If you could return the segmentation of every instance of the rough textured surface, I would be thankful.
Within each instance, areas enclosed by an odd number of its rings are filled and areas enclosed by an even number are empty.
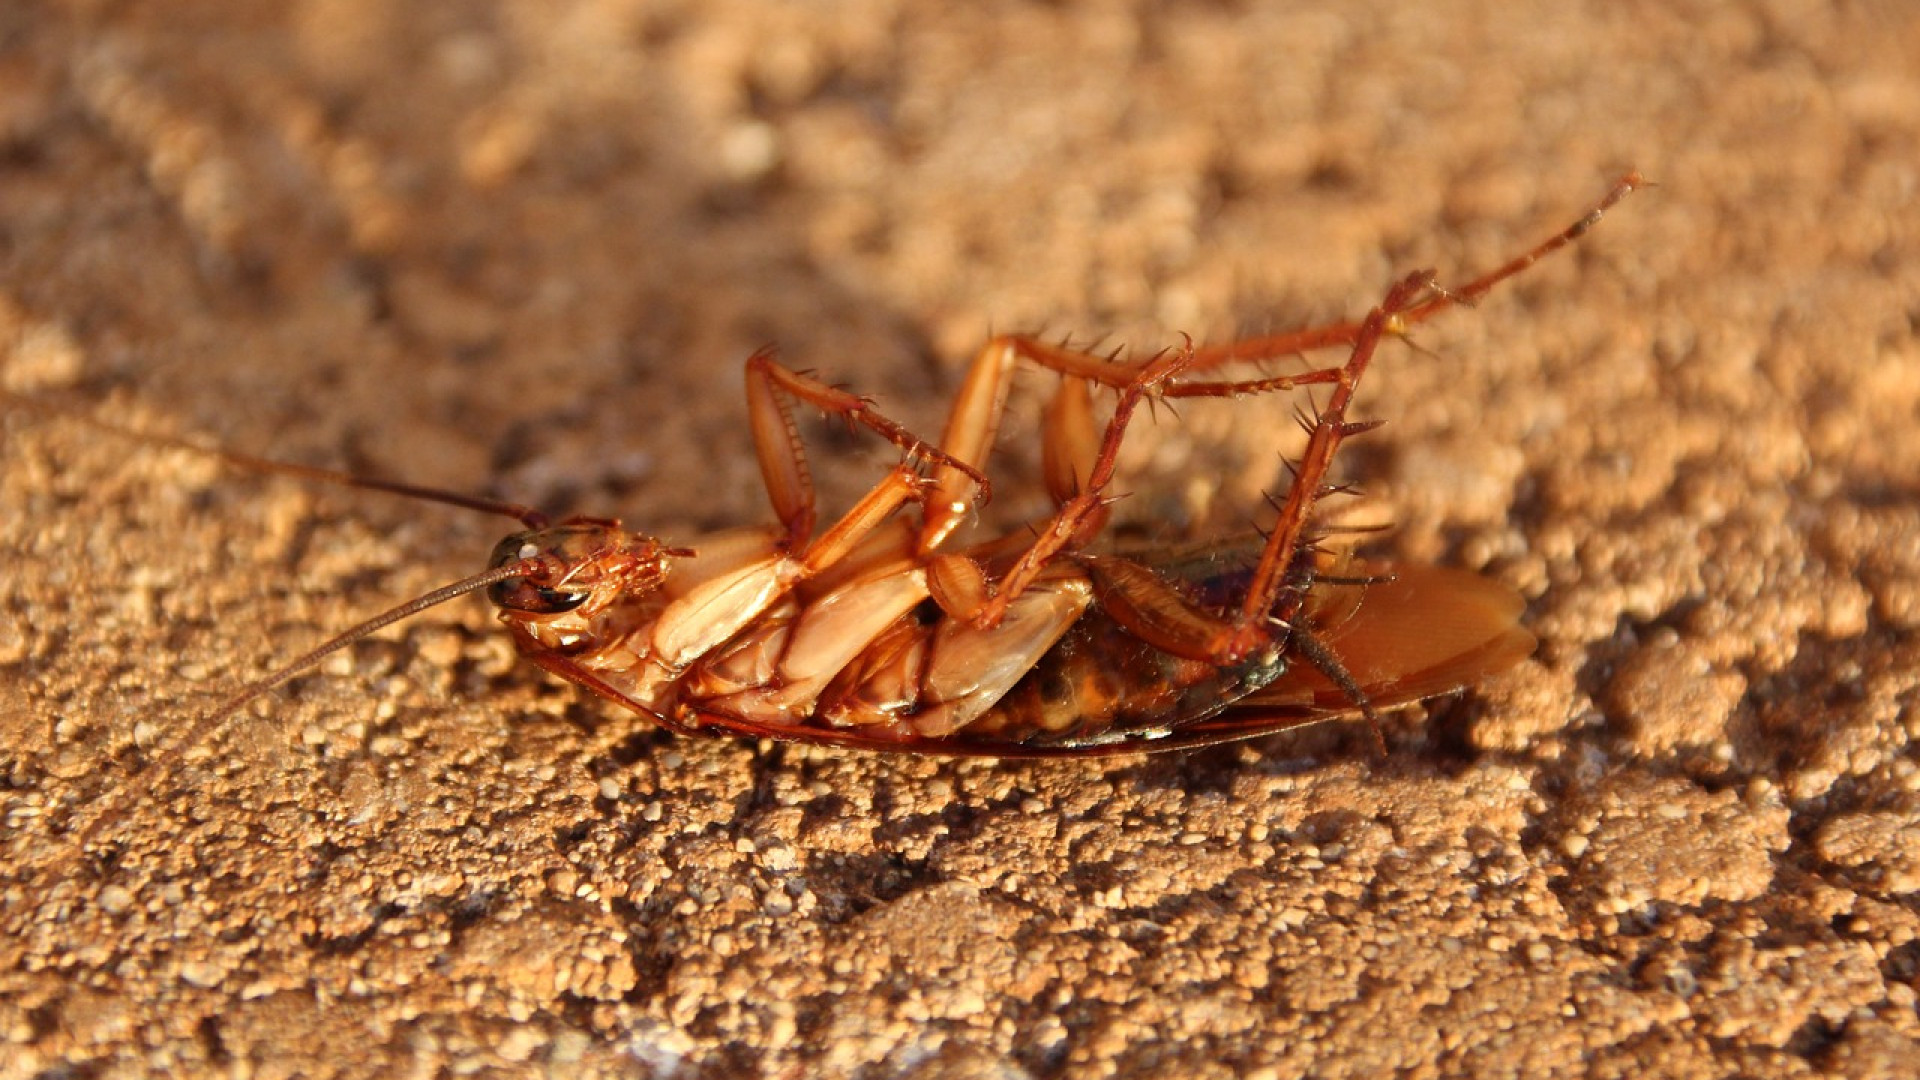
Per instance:
[[[0,913],[0,1077],[521,1075],[1079,1077],[1912,1075],[1920,962],[1920,348],[1920,25],[1911,4],[1350,3],[1322,13],[1236,3],[543,2],[27,3],[0,11],[0,377],[14,391],[72,393],[94,417],[268,454],[629,517],[673,538],[764,516],[740,403],[739,358],[767,341],[932,428],[968,354],[993,326],[1106,335],[1146,347],[1357,312],[1409,268],[1476,269],[1563,224],[1630,164],[1656,179],[1579,248],[1382,358],[1360,408],[1391,423],[1344,460],[1401,525],[1383,552],[1482,568],[1527,592],[1538,656],[1475,694],[1395,718],[1383,762],[1339,729],[1179,757],[1045,765],[903,759],[664,738],[517,663],[477,602],[437,610],[329,662],[174,776],[140,775],[138,747],[328,632],[476,566],[498,526],[457,512],[253,476],[106,435],[50,410],[7,410],[0,496],[0,797],[7,813]],[[1294,437],[1285,400],[1189,409],[1143,433],[1127,459],[1135,511],[1205,532],[1245,522]],[[78,807],[132,786],[142,794],[100,843],[119,858],[76,866],[66,830]],[[815,461],[832,500],[850,498],[888,455],[828,434]],[[1034,507],[1030,407],[1006,431],[1008,504]]]

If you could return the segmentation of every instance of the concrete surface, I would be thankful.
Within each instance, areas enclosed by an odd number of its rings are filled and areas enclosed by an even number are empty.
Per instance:
[[[1382,357],[1359,411],[1391,422],[1342,464],[1399,523],[1383,555],[1475,567],[1526,592],[1539,654],[1476,692],[1393,717],[1384,761],[1341,727],[1183,756],[1037,765],[912,759],[667,738],[516,661],[478,600],[438,609],[334,659],[169,776],[142,772],[143,752],[239,683],[379,608],[477,569],[504,524],[476,515],[248,474],[104,434],[50,408],[4,411],[0,652],[0,1077],[289,1076],[1438,1077],[1911,1075],[1920,1039],[1920,705],[1920,18],[1911,4],[1244,3],[566,2],[27,3],[0,13],[0,384],[81,401],[86,415],[263,454],[627,517],[673,539],[765,518],[741,407],[740,359],[768,341],[932,429],[967,357],[991,329],[1042,329],[1146,348],[1357,313],[1414,267],[1458,279],[1564,224],[1630,165],[1655,178],[1577,249]],[[1297,436],[1280,400],[1188,409],[1142,432],[1127,458],[1130,513],[1204,536],[1247,524]],[[828,499],[845,504],[890,455],[812,428]],[[1024,394],[998,464],[1011,514],[1036,507],[1032,403]],[[69,830],[106,799],[126,809],[76,862]]]

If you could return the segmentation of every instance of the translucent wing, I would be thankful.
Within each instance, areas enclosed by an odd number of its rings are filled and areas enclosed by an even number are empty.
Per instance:
[[[1375,708],[1390,708],[1458,690],[1515,665],[1535,650],[1536,638],[1517,622],[1525,601],[1504,584],[1455,569],[1418,566],[1393,568],[1391,579],[1360,586],[1321,586],[1358,593],[1344,619],[1317,628],[1317,636],[1349,671]],[[1236,703],[1236,708],[1295,708],[1351,712],[1355,704],[1318,669],[1299,662],[1260,691]]]

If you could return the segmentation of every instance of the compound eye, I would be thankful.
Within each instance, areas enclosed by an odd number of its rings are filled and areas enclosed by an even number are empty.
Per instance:
[[[489,599],[503,609],[537,615],[552,615],[565,613],[581,606],[590,596],[590,592],[546,588],[533,585],[524,579],[507,579],[489,588]]]
[[[537,615],[554,615],[573,610],[585,602],[591,594],[590,590],[565,587],[556,588],[543,585],[528,577],[511,577],[495,583],[488,588],[488,598],[496,606],[506,610]],[[489,562],[489,568],[496,568],[514,561],[538,557],[543,554],[543,547],[532,538],[533,534],[523,533],[508,537],[496,545]]]

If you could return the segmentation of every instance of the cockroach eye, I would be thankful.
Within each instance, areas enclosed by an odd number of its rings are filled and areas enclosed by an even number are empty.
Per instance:
[[[528,577],[512,577],[495,583],[487,589],[488,600],[502,609],[536,615],[560,614],[577,608],[589,598],[591,590],[570,588],[555,588],[542,585]],[[496,568],[513,561],[540,556],[544,550],[531,534],[522,533],[507,537],[497,544],[489,560],[489,568]]]

